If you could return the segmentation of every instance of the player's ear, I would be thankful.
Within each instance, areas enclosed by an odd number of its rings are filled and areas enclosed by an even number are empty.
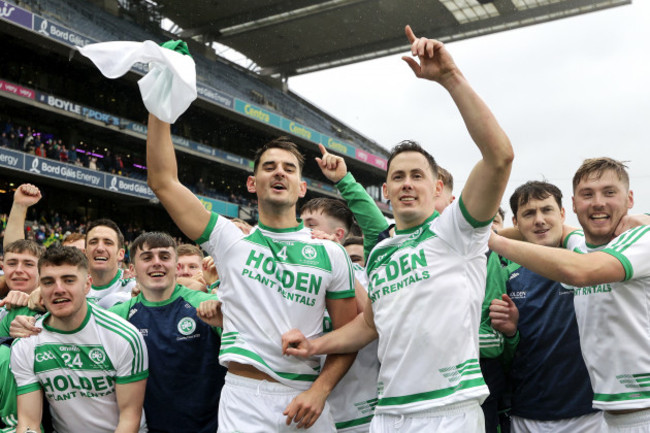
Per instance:
[[[248,192],[252,193],[256,193],[255,177],[251,175],[252,176],[248,176],[246,183],[247,188]]]

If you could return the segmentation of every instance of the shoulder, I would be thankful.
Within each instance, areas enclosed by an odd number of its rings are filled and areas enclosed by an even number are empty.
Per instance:
[[[178,296],[196,308],[201,302],[209,300],[218,300],[218,296],[215,294],[211,294],[190,289],[184,286],[179,285],[177,290]]]
[[[112,306],[107,310],[111,312],[120,317],[128,320],[128,314],[131,309],[134,305],[138,303],[142,295],[140,293],[138,296],[134,297],[129,300],[125,302],[119,303]]]
[[[105,310],[96,306],[90,306],[92,315],[98,327],[100,333],[106,335],[110,338],[117,340],[125,340],[131,345],[135,344],[140,345],[141,338],[142,338],[138,330],[130,323],[126,319],[111,311]]]

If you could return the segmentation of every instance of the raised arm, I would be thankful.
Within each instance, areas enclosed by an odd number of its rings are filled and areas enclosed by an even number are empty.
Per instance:
[[[146,147],[146,156],[148,176],[147,180],[148,184],[165,208],[175,223],[185,235],[192,239],[198,239],[203,233],[210,220],[210,214],[195,195],[179,181],[175,152],[171,137],[170,124],[162,121],[150,113],[149,117]]]
[[[322,154],[322,158],[315,158],[324,176],[333,182],[355,217],[364,235],[364,253],[366,258],[378,242],[378,235],[389,227],[381,211],[362,185],[358,183],[348,171],[344,158],[330,153],[327,150],[322,144],[319,144],[319,148]]]
[[[21,184],[15,191],[12,207],[7,220],[3,245],[5,247],[13,241],[20,240],[25,238],[25,224],[27,211],[29,207],[37,203],[42,197],[39,188],[31,184]]]
[[[472,88],[452,59],[442,42],[423,38],[417,38],[409,26],[406,26],[406,34],[411,46],[411,52],[414,57],[418,57],[420,63],[409,57],[403,57],[417,77],[438,82],[449,92],[456,105],[473,140],[482,154],[482,158],[474,167],[466,183],[461,195],[465,207],[473,219],[480,222],[492,220],[497,211],[510,174],[514,153],[508,138],[485,103]]]
[[[605,252],[595,252],[587,254],[581,254],[561,248],[548,247],[509,239],[493,234],[490,239],[490,248],[497,253],[518,264],[549,279],[577,287],[581,287],[623,281],[626,277],[625,268],[617,258]]]

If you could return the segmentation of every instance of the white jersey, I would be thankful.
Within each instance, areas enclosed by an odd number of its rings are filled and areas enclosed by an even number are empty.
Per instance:
[[[81,326],[73,332],[59,331],[43,323],[49,317],[48,313],[35,323],[44,328],[40,333],[29,338],[17,340],[12,347],[11,365],[16,381],[18,395],[40,390],[44,393],[50,405],[54,429],[59,433],[90,431],[95,432],[114,432],[119,420],[119,411],[115,391],[115,384],[129,383],[145,379],[148,375],[148,359],[145,343],[138,330],[125,320],[88,302],[88,313]],[[143,415],[140,431],[146,431]]]
[[[282,355],[280,346],[282,334],[296,327],[308,338],[317,337],[322,331],[322,321],[326,299],[351,298],[355,296],[351,263],[343,247],[331,241],[312,239],[310,230],[301,223],[296,228],[274,229],[259,225],[246,236],[230,221],[213,213],[210,221],[198,243],[214,258],[220,278],[219,298],[222,302],[223,326],[220,361],[226,367],[230,361],[251,365],[282,383],[297,389],[308,389],[319,374],[320,368],[319,358],[315,356],[306,360]]]
[[[357,355],[353,364],[331,392],[327,400],[330,405],[333,418],[338,432],[355,431],[353,432],[369,431],[370,423],[373,417],[375,407],[377,403],[377,384],[379,368],[379,361],[377,357],[378,342],[375,340],[360,350]],[[354,276],[365,289],[367,285],[367,278],[364,268],[357,264],[353,264]],[[330,318],[326,311],[323,328],[325,333],[333,330]],[[358,277],[365,277],[362,281]]]
[[[356,263],[352,263],[355,279],[365,288],[367,288],[369,283],[368,277],[365,268]]]
[[[94,302],[102,308],[107,309],[119,303],[127,301],[132,297],[131,294],[133,288],[137,284],[134,278],[123,279],[123,270],[118,268],[118,271],[113,279],[107,284],[103,286],[98,286],[92,285],[86,298]]]
[[[397,231],[395,237],[380,242],[370,254],[367,267],[370,280],[369,292],[379,339],[378,357],[381,364],[378,387],[379,398],[375,413],[408,414],[474,399],[480,403],[489,394],[480,370],[478,333],[486,281],[486,247],[490,231],[490,222],[481,223],[473,220],[463,207],[462,198],[449,206],[441,216],[436,212],[421,225],[408,230]]]
[[[625,269],[625,281],[574,289],[574,302],[582,352],[594,392],[594,407],[603,410],[650,408],[650,226],[641,226],[625,232],[606,245],[596,247],[587,244],[582,231],[573,232],[567,238],[565,245],[568,249],[582,253],[601,251],[617,258]]]

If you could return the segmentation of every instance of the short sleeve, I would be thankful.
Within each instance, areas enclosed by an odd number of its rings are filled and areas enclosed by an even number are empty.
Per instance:
[[[471,256],[485,253],[488,249],[488,241],[491,229],[490,221],[484,222],[480,222],[473,219],[464,208],[462,196],[451,204],[434,220],[432,229],[436,235],[449,244],[450,247],[462,256]]]
[[[337,299],[350,298],[355,296],[354,283],[354,276],[352,264],[347,253],[342,246],[337,243],[332,242],[332,248],[328,248],[331,253],[332,272],[333,278],[332,282],[327,289],[326,299]]]
[[[116,383],[128,383],[138,381],[148,377],[148,353],[144,339],[138,330],[134,326],[125,321],[126,328],[124,332],[124,337],[129,344],[123,345],[120,358],[114,366],[116,370]]]
[[[229,249],[234,243],[242,239],[244,235],[239,228],[226,218],[213,212],[209,222],[200,238],[194,241],[201,246],[208,254],[214,258],[217,267],[221,264]]]
[[[17,395],[21,395],[40,390],[41,386],[34,372],[34,352],[32,344],[26,339],[15,340],[11,350],[11,369],[16,381],[17,389]]]
[[[650,253],[650,226],[639,226],[623,233],[615,239],[602,251],[613,256],[619,260],[625,269],[625,280],[636,279],[650,276],[650,261],[648,257]]]

